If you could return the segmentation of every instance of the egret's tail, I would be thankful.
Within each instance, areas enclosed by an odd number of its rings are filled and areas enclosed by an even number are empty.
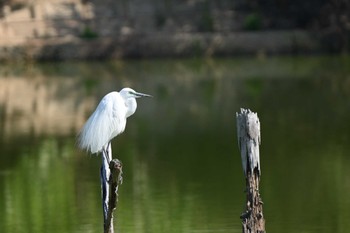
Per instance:
[[[101,120],[96,116],[96,112],[90,116],[90,117],[85,124],[82,129],[78,136],[78,146],[82,149],[87,151],[93,154],[98,152],[102,150],[103,146],[104,146],[108,143],[109,139],[109,135],[103,134],[103,129]]]

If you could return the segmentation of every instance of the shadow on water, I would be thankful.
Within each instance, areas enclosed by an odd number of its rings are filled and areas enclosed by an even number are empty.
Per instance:
[[[0,228],[8,232],[100,232],[102,228],[102,212],[100,204],[99,175],[100,157],[88,156],[75,148],[75,136],[104,93],[128,86],[156,97],[151,100],[139,100],[137,113],[129,119],[126,132],[113,142],[113,153],[124,162],[124,182],[120,190],[117,229],[122,232],[241,232],[239,216],[243,209],[244,199],[244,181],[236,142],[235,113],[241,107],[248,107],[259,114],[262,127],[262,197],[265,204],[264,210],[268,232],[345,232],[349,227],[350,203],[347,197],[350,193],[350,187],[347,183],[350,173],[346,166],[349,162],[349,125],[347,120],[350,116],[350,70],[347,57],[279,58],[265,59],[172,60],[89,62],[83,62],[6,66],[0,68]]]

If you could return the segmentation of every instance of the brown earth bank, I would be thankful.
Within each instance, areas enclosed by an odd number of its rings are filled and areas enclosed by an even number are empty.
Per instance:
[[[0,1],[0,60],[28,59],[33,60],[89,59],[172,57],[205,56],[221,56],[287,54],[334,53],[346,53],[350,51],[350,1],[302,0],[268,0],[264,1],[226,0],[167,0],[163,1],[141,0],[116,1],[112,0],[4,0]]]

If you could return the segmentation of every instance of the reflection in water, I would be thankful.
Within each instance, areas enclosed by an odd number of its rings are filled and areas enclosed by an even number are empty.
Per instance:
[[[0,69],[0,227],[5,232],[102,232],[102,212],[100,202],[99,171],[100,157],[86,155],[75,148],[75,135],[100,99],[107,92],[129,86],[155,96],[151,101],[139,101],[138,112],[129,119],[126,132],[113,143],[115,155],[123,161],[124,181],[120,191],[116,223],[118,232],[241,232],[239,216],[243,210],[244,196],[243,190],[244,182],[235,135],[235,113],[241,107],[248,107],[258,112],[262,126],[262,193],[267,230],[274,232],[346,232],[349,227],[350,208],[348,179],[350,179],[349,165],[349,111],[350,75],[347,58],[276,58],[266,60],[244,59],[164,61],[139,61],[96,63],[67,63],[32,65],[28,68],[8,65]]]
[[[99,199],[99,194],[94,191],[95,187],[86,182],[86,178],[81,176],[79,166],[84,166],[81,164],[77,164],[76,158],[71,156],[73,149],[71,143],[63,142],[65,144],[61,144],[56,140],[51,138],[41,139],[39,145],[34,146],[23,143],[19,161],[15,169],[11,169],[1,177],[1,184],[4,188],[1,206],[5,207],[2,215],[2,223],[1,228],[6,232],[74,232],[76,226],[83,224],[82,220],[88,218],[89,214],[99,212],[99,207],[90,200]],[[90,197],[83,200],[77,198],[79,193],[83,196]],[[83,186],[83,190],[78,189]],[[94,220],[91,216],[89,219]]]
[[[13,76],[0,78],[0,97],[2,132],[4,137],[8,137],[15,136],[19,134],[32,134],[36,135],[51,134],[68,134],[76,130],[76,126],[83,121],[86,108],[90,108],[94,103],[90,97],[82,101],[78,101],[82,94],[77,93],[78,80],[57,78],[46,78],[40,75],[33,77],[17,77]]]

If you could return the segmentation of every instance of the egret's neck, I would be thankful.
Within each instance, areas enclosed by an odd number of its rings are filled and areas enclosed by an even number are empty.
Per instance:
[[[136,102],[135,98],[128,98],[125,103],[126,103],[127,110],[126,115],[126,117],[128,117],[134,114],[136,110],[137,106],[137,102]]]

